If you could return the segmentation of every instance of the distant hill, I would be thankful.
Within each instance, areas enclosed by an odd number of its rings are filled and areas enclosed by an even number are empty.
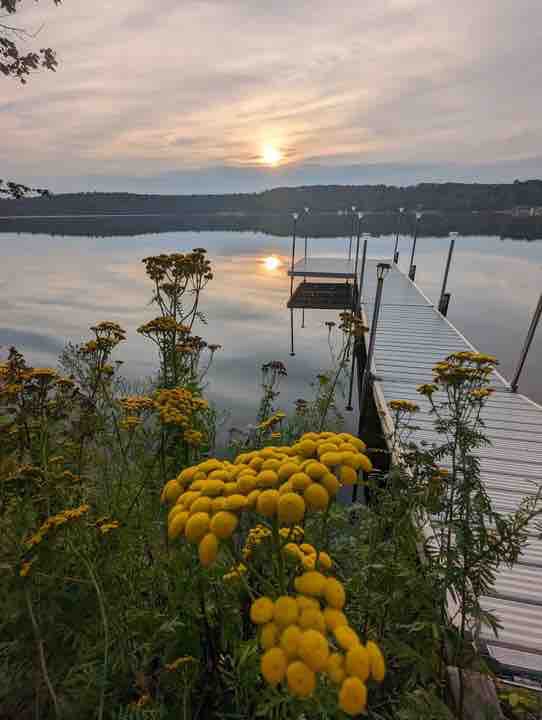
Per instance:
[[[252,214],[293,212],[307,206],[312,210],[335,212],[355,205],[360,211],[387,212],[403,207],[411,211],[418,209],[439,212],[482,212],[511,211],[517,208],[542,208],[542,180],[527,180],[504,184],[426,183],[404,187],[381,185],[344,186],[340,185],[291,187],[277,188],[257,193],[209,195],[151,195],[124,193],[80,193],[60,194],[47,198],[31,198],[20,200],[0,200],[0,216],[107,214],[186,214],[243,213]]]

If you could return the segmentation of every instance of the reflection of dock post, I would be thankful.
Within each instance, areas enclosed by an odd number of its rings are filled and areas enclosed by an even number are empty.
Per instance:
[[[402,216],[405,208],[400,206],[397,221],[396,235],[395,240],[395,244],[393,258],[393,263],[397,265],[399,257],[398,245],[400,229]]]
[[[308,230],[307,226],[305,230],[304,252],[305,266],[307,262],[308,242]],[[301,327],[305,329],[305,308],[302,308],[302,322]],[[309,208],[304,206],[305,217],[309,212]],[[305,275],[302,282],[306,282],[306,277]]]
[[[409,270],[408,275],[410,280],[414,282],[415,278],[416,271],[416,267],[414,264],[414,259],[416,247],[418,232],[418,224],[422,216],[422,212],[416,212],[415,217],[415,225],[413,241],[410,262]]]
[[[293,273],[295,260],[296,234],[296,228],[297,222],[299,215],[297,212],[292,213],[293,222],[292,245],[291,273],[290,296],[291,299],[293,292],[294,277]],[[291,348],[290,355],[295,356],[294,347],[293,315],[293,307],[290,311],[291,319]]]
[[[294,347],[294,333],[293,312],[293,308],[290,309],[291,329],[291,345],[290,356],[295,356]]]

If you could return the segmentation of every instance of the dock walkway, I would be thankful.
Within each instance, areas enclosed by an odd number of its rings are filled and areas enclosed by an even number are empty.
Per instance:
[[[435,307],[419,288],[396,265],[392,265],[384,284],[372,371],[374,376],[373,394],[385,428],[393,422],[386,403],[395,399],[413,400],[421,407],[414,424],[419,427],[410,438],[416,441],[439,444],[439,438],[434,429],[434,416],[429,413],[430,405],[427,399],[416,392],[416,385],[431,382],[433,365],[453,352],[476,349]],[[496,392],[488,400],[482,416],[485,425],[484,432],[492,444],[479,450],[482,479],[497,511],[505,513],[516,509],[525,495],[535,494],[542,482],[542,407],[521,394],[511,392],[509,383],[498,373],[494,373],[491,382]],[[510,671],[542,676],[542,543],[533,527],[524,553],[513,570],[503,566],[498,575],[492,596],[483,599],[483,608],[497,615],[502,625],[497,639],[489,628],[481,632],[489,654]],[[376,283],[376,260],[367,260],[362,303],[367,317],[371,323]]]

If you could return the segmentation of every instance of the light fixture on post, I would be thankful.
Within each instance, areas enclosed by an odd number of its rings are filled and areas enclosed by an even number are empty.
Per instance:
[[[369,344],[363,376],[362,387],[360,397],[358,436],[362,436],[368,404],[368,398],[372,377],[372,373],[371,369],[375,345],[377,328],[380,310],[384,279],[392,267],[389,263],[378,263],[377,268],[377,283],[370,335]]]
[[[415,212],[415,224],[413,241],[410,261],[409,272],[408,274],[411,281],[415,280],[416,267],[414,264],[414,258],[416,247],[418,232],[418,224],[422,217],[422,212]]]
[[[399,235],[402,217],[405,209],[403,206],[398,209],[397,226],[396,231],[395,244],[393,258],[393,263],[397,265],[399,257],[398,247]]]

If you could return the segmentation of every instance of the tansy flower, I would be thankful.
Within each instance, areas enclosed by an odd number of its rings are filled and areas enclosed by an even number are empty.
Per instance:
[[[251,621],[255,624],[264,624],[269,622],[273,619],[274,609],[274,602],[268,597],[263,597],[259,598],[252,603],[250,611],[250,615]]]
[[[383,681],[385,674],[385,663],[384,658],[378,646],[372,641],[368,641],[366,647],[369,658],[370,672],[375,681],[380,683]]]
[[[213,564],[216,559],[218,552],[218,537],[211,532],[206,534],[200,542],[198,548],[198,553],[201,565],[205,567],[208,567]]]
[[[322,633],[311,629],[302,633],[298,648],[299,657],[305,662],[310,669],[316,672],[324,670],[326,666],[329,654],[329,648],[328,641]]]
[[[365,710],[367,699],[367,690],[365,685],[358,677],[349,677],[344,680],[339,693],[339,707],[347,714],[353,716],[358,715]]]
[[[309,571],[294,579],[294,585],[297,592],[305,595],[318,596],[322,594],[327,581],[324,575],[316,571]]]
[[[340,685],[343,681],[345,677],[344,662],[343,656],[339,653],[331,653],[326,666],[326,673],[330,679],[335,684]]]
[[[270,518],[276,515],[279,497],[278,491],[274,490],[267,490],[262,492],[257,499],[256,506],[257,512],[266,517]]]
[[[261,659],[261,672],[265,679],[270,685],[274,686],[281,682],[286,673],[287,665],[287,661],[286,656],[282,649],[277,647],[273,647],[264,654]]]
[[[323,591],[324,597],[328,605],[338,610],[342,610],[344,606],[346,597],[343,585],[339,581],[334,578],[328,578],[326,581]]]
[[[185,535],[188,540],[193,543],[199,543],[200,541],[208,531],[210,523],[210,517],[208,513],[202,512],[198,512],[191,516],[186,523],[185,531]]]
[[[337,642],[342,649],[347,650],[361,643],[355,631],[350,626],[339,625],[334,628],[333,633]]]
[[[329,502],[329,495],[324,486],[314,483],[305,489],[304,494],[304,499],[309,509],[314,510],[324,511],[327,509]]]
[[[298,607],[294,598],[287,596],[281,596],[275,601],[274,608],[274,620],[277,624],[277,625],[285,627],[296,622],[298,615]]]
[[[272,622],[268,622],[261,628],[260,637],[260,643],[263,649],[268,650],[277,645],[279,638],[280,631],[276,623]]]
[[[341,625],[348,626],[348,622],[346,616],[342,612],[331,607],[324,608],[323,614],[326,626],[328,630],[333,631],[337,627]]]
[[[281,495],[278,501],[278,518],[280,523],[288,525],[296,524],[302,521],[305,513],[305,502],[297,493],[289,492]]]
[[[300,661],[295,661],[288,665],[286,674],[289,690],[292,695],[302,698],[309,698],[313,693],[316,686],[316,677],[314,672],[304,663]]]
[[[369,664],[370,662],[369,655],[366,649],[363,645],[359,644],[349,649],[346,655],[345,666],[347,674],[355,676],[365,682],[369,675]]]
[[[289,659],[293,659],[297,656],[299,643],[301,639],[302,632],[298,625],[289,625],[282,633],[280,637],[280,646]]]
[[[317,630],[322,633],[325,633],[326,629],[326,625],[323,613],[319,609],[313,608],[308,608],[303,610],[300,616],[299,623],[300,627],[304,629],[312,629]]]
[[[211,531],[220,539],[228,539],[232,535],[236,528],[238,523],[238,519],[236,515],[231,512],[225,511],[220,511],[211,519],[210,526]]]

